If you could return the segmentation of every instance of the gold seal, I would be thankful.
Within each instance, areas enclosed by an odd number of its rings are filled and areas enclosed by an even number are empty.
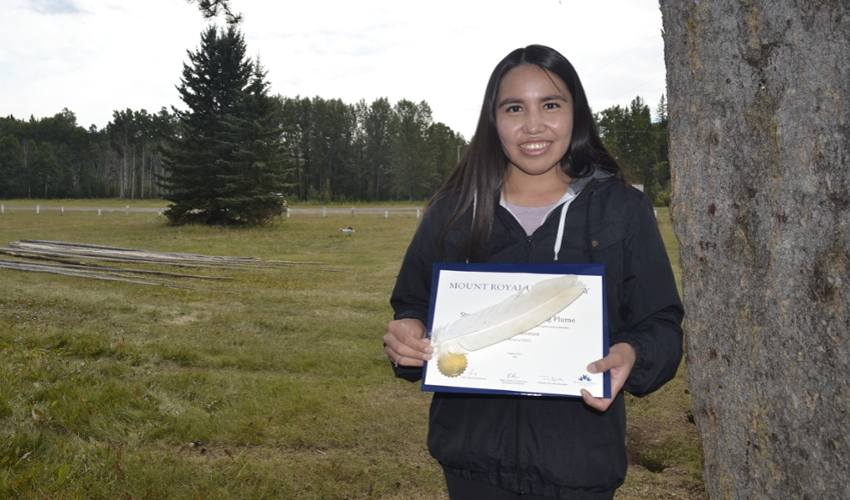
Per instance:
[[[442,374],[448,377],[456,377],[462,374],[465,370],[467,366],[467,356],[464,354],[457,354],[450,352],[440,353],[437,362],[437,367]]]

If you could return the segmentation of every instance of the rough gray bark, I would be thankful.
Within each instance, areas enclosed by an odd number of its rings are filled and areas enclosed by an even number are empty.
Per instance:
[[[704,452],[706,486],[712,498],[819,499],[850,498],[850,368],[850,303],[847,293],[850,244],[850,3],[846,0],[661,0],[668,79],[670,155],[674,186],[673,217],[679,239],[686,311],[688,379]]]

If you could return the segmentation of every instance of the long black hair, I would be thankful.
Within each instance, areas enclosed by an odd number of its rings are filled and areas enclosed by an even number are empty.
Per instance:
[[[604,145],[599,136],[583,87],[573,66],[563,55],[551,48],[540,45],[532,45],[511,51],[495,68],[488,82],[475,133],[467,150],[445,183],[429,202],[429,206],[439,199],[446,198],[455,200],[455,206],[443,229],[441,236],[441,248],[449,230],[465,212],[475,204],[474,215],[470,236],[463,251],[470,262],[482,262],[486,260],[486,249],[509,162],[505,154],[497,131],[495,108],[501,81],[508,72],[522,64],[532,64],[547,70],[561,79],[572,96],[573,104],[573,127],[570,145],[560,163],[564,172],[572,178],[588,177],[598,170],[621,180],[623,176],[620,166]]]

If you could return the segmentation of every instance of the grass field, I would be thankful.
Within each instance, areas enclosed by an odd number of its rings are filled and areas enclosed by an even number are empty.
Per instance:
[[[40,239],[165,251],[312,263],[232,269],[193,269],[191,273],[235,278],[211,284],[185,277],[184,284],[213,291],[195,291],[0,269],[0,498],[69,499],[446,499],[440,471],[425,449],[429,395],[415,385],[393,378],[379,341],[391,312],[387,301],[401,257],[418,223],[414,215],[337,217],[303,215],[255,229],[168,226],[156,213],[74,212],[9,210],[0,216],[0,247],[21,239]],[[699,453],[685,384],[681,377],[645,399],[628,398],[631,472],[617,499],[672,498],[703,499]],[[42,206],[158,207],[163,202],[114,200],[43,201]],[[665,211],[658,218],[675,259],[675,245]],[[161,265],[140,264],[136,268],[175,272]],[[33,202],[5,201],[6,206],[35,206]],[[357,233],[343,235],[338,228],[353,226]]]

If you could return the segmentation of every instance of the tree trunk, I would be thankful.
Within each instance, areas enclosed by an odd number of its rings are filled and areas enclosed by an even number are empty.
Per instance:
[[[26,183],[26,198],[31,198],[31,187],[33,183],[32,181],[33,177],[29,169],[29,149],[30,141],[26,139],[21,141],[22,149],[22,160],[24,179]]]
[[[143,139],[142,145],[141,160],[141,164],[139,178],[139,187],[140,191],[139,198],[141,199],[145,199],[145,192],[146,170],[146,165],[148,162],[147,142]]]
[[[134,144],[133,149],[133,153],[132,168],[130,174],[130,199],[135,199],[136,181],[137,174],[136,159],[136,147]]]
[[[850,6],[846,0],[803,2],[795,0],[661,0],[668,79],[670,153],[674,190],[672,212],[679,241],[686,308],[688,380],[704,452],[706,486],[712,498],[819,499],[850,498],[850,368],[850,303],[846,289],[850,265]]]
[[[119,197],[123,199],[126,198],[126,192],[128,169],[127,153],[128,147],[128,130],[126,124],[124,130],[122,153],[121,151],[122,160],[119,175]]]

